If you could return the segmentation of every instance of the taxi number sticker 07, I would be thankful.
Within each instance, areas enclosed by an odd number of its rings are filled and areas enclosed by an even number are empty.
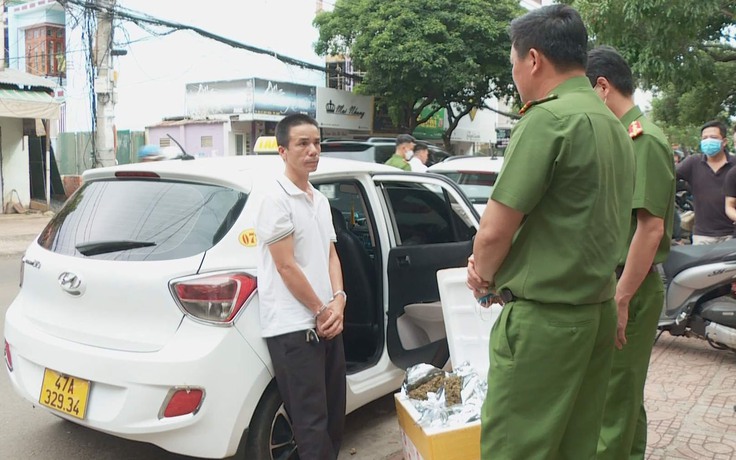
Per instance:
[[[70,376],[64,375],[49,369],[45,369],[39,402],[42,405],[69,415],[80,419],[84,419],[86,411],[89,393],[90,383],[89,381]]]

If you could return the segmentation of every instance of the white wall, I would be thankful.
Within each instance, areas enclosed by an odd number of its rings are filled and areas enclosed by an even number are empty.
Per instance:
[[[3,192],[2,201],[3,208],[0,213],[4,211],[5,204],[11,202],[11,195],[14,202],[18,202],[18,196],[22,205],[27,208],[30,206],[30,198],[29,157],[27,146],[23,142],[23,120],[15,118],[0,118],[0,127],[2,139],[2,188]],[[17,191],[17,196],[13,191]]]

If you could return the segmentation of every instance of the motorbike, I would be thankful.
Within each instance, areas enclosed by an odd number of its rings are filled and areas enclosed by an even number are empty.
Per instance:
[[[662,273],[665,286],[665,301],[658,325],[658,329],[663,332],[667,331],[674,336],[696,337],[705,340],[714,348],[736,352],[736,285],[736,239],[713,245],[699,245],[673,246],[668,258],[662,266]]]

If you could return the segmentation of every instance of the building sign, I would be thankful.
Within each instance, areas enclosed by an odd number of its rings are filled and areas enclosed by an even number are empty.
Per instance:
[[[345,91],[328,88],[317,88],[317,117],[320,127],[349,130],[372,131],[374,100],[372,96],[364,96]]]
[[[192,83],[186,85],[186,114],[193,118],[201,118],[220,115],[243,115],[242,119],[249,120],[278,121],[287,115],[295,113],[303,113],[316,118],[316,88],[311,86],[254,78],[236,80]]]
[[[316,119],[316,106],[317,100],[316,87],[254,78],[253,114],[255,119],[271,121],[278,121],[287,115],[297,113],[306,114]]]
[[[243,80],[220,81],[193,83],[186,85],[186,109],[187,115],[193,118],[203,118],[215,115],[222,115],[243,114],[252,111],[253,98],[252,79],[241,79]]]
[[[441,108],[436,112],[425,122],[415,128],[413,133],[416,137],[424,139],[442,139],[442,136],[445,130],[445,108]],[[429,107],[425,107],[422,111],[419,118],[422,119],[428,116],[433,109]]]

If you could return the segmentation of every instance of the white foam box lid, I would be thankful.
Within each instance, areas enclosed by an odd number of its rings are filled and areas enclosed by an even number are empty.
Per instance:
[[[438,283],[444,321],[452,365],[456,366],[466,361],[470,363],[481,378],[486,379],[488,374],[489,362],[489,342],[491,328],[501,313],[502,307],[496,303],[488,308],[481,307],[466,284],[467,276],[467,268],[458,268],[444,269],[437,272]]]

